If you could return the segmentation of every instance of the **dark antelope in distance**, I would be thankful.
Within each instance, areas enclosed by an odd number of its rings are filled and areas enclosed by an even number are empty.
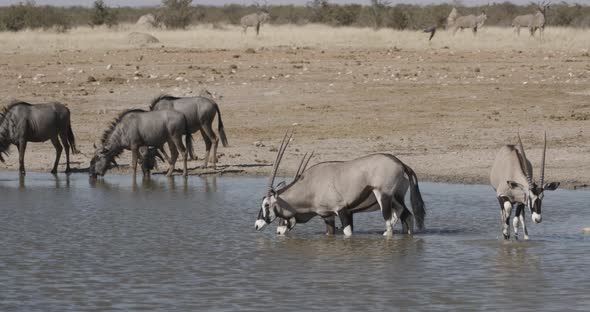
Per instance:
[[[386,230],[384,235],[390,235],[395,224],[407,209],[404,202],[404,198],[409,184],[411,192],[412,209],[418,228],[423,228],[425,213],[424,204],[419,190],[417,178],[413,170],[398,160],[395,156],[388,154],[373,154],[349,161],[341,162],[330,162],[313,166],[305,171],[296,179],[288,185],[276,190],[273,185],[280,162],[292,136],[292,132],[291,135],[286,134],[280,147],[268,182],[266,194],[262,202],[261,209],[256,225],[257,230],[261,228],[261,223],[270,224],[278,217],[286,220],[293,221],[302,216],[313,216],[318,215],[324,218],[337,215],[340,219],[344,230],[344,234],[348,236],[352,235],[351,215],[354,209],[374,196],[386,222]]]
[[[533,183],[533,169],[531,163],[527,158],[519,134],[518,136],[519,145],[507,145],[502,147],[498,153],[494,162],[490,175],[490,181],[492,186],[495,190],[501,209],[501,215],[503,226],[502,233],[505,239],[509,239],[510,235],[510,218],[513,205],[516,205],[515,216],[513,220],[513,225],[515,238],[518,239],[518,223],[522,225],[525,239],[529,238],[524,219],[525,213],[524,206],[526,205],[531,213],[533,222],[538,223],[542,222],[541,211],[541,206],[544,195],[544,191],[552,191],[558,188],[560,182],[544,183],[545,162],[546,150],[546,136],[545,134],[541,166],[539,184]]]
[[[206,154],[204,160],[204,166],[207,167],[210,160],[215,168],[217,161],[217,150],[219,139],[213,130],[212,125],[216,115],[218,116],[218,130],[223,146],[227,148],[228,144],[218,104],[211,98],[203,96],[191,97],[176,97],[168,95],[161,95],[153,100],[150,106],[150,111],[170,110],[174,110],[182,113],[185,117],[188,123],[190,134],[200,130],[206,146]],[[213,155],[209,154],[213,145]]]
[[[188,154],[192,155],[192,139],[189,126],[183,114],[172,110],[154,111],[147,111],[136,109],[122,112],[104,133],[101,142],[101,146],[96,151],[90,165],[90,175],[95,178],[99,175],[104,175],[109,167],[120,154],[126,149],[132,151],[132,165],[134,177],[136,173],[140,147],[149,146],[161,147],[164,143],[168,143],[171,154],[169,161],[170,166],[167,175],[171,176],[173,172],[175,163],[180,153],[183,160],[183,175],[187,177],[187,162]],[[183,134],[185,137],[185,146],[182,141]]]
[[[75,144],[75,139],[71,126],[69,109],[64,105],[60,103],[38,104],[31,104],[20,101],[11,104],[4,108],[0,114],[0,161],[4,162],[3,154],[8,154],[8,150],[11,144],[17,145],[19,155],[19,171],[23,176],[25,172],[24,159],[27,142],[44,142],[50,139],[56,150],[56,157],[51,173],[57,173],[57,169],[62,151],[65,146],[66,158],[66,173],[70,171],[70,148],[73,153],[78,153]]]

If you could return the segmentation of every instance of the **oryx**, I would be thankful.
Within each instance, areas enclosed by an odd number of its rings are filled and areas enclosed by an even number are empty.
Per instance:
[[[544,183],[545,158],[546,154],[546,134],[544,140],[544,144],[541,164],[539,184],[533,183],[533,169],[531,163],[526,157],[523,145],[519,134],[518,136],[519,145],[507,145],[502,147],[498,153],[494,162],[490,175],[490,181],[492,186],[495,190],[501,209],[501,215],[503,227],[502,232],[505,239],[509,239],[510,235],[509,224],[513,205],[516,204],[515,216],[513,220],[513,225],[515,238],[518,238],[518,221],[522,225],[525,239],[529,239],[524,219],[525,212],[523,207],[526,205],[531,213],[533,222],[538,223],[542,222],[541,211],[541,206],[544,195],[544,191],[552,191],[558,188],[560,182]]]
[[[255,13],[243,16],[240,21],[240,23],[243,29],[243,32],[246,33],[248,27],[255,27],[256,31],[256,35],[259,35],[260,28],[262,24],[266,23],[270,19],[270,15],[267,10],[262,10],[262,11]]]
[[[453,36],[459,29],[472,29],[473,34],[476,35],[478,29],[483,26],[484,23],[487,18],[487,10],[484,10],[481,14],[476,16],[472,14],[464,16],[459,16],[455,15],[454,18],[455,19],[451,18],[452,12],[448,19],[447,26],[448,28],[452,28],[453,32]]]
[[[57,169],[62,151],[65,147],[66,157],[66,173],[70,172],[70,149],[74,154],[79,152],[76,148],[74,135],[72,130],[70,118],[70,111],[66,106],[60,103],[36,104],[31,104],[21,101],[17,101],[10,104],[0,112],[0,161],[4,162],[3,154],[7,154],[11,144],[17,145],[19,155],[19,171],[21,175],[25,175],[24,159],[27,142],[43,142],[50,139],[56,150],[56,156],[51,173],[57,173]]]
[[[374,196],[386,222],[386,229],[383,235],[391,235],[393,226],[407,209],[404,200],[408,185],[410,185],[412,208],[418,228],[423,228],[425,213],[424,204],[419,190],[417,178],[413,170],[391,154],[372,154],[349,161],[322,163],[311,167],[289,184],[279,189],[275,189],[273,185],[281,160],[292,135],[285,135],[276,157],[256,224],[256,228],[260,229],[263,224],[270,224],[277,216],[290,222],[299,219],[309,219],[316,215],[326,218],[336,215],[340,218],[345,236],[353,235],[351,214],[355,212],[355,208],[360,207]]]
[[[549,3],[542,2],[537,4],[537,12],[534,14],[529,14],[517,16],[513,19],[512,26],[515,27],[515,32],[520,36],[520,27],[527,27],[532,37],[538,28],[539,30],[540,37],[543,37],[546,18],[546,11],[549,7]]]

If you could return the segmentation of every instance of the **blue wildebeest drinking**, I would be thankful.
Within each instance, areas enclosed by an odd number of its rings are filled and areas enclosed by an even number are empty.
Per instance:
[[[74,135],[71,126],[69,109],[64,105],[60,103],[38,104],[31,104],[19,101],[10,104],[0,112],[0,161],[4,162],[3,154],[7,154],[11,144],[17,145],[19,155],[19,171],[21,175],[25,174],[24,158],[27,142],[43,142],[50,139],[56,150],[56,158],[51,173],[57,173],[57,169],[59,161],[63,149],[65,146],[66,158],[66,173],[70,171],[70,148],[73,153],[78,153],[76,148]]]
[[[175,163],[180,153],[182,155],[183,163],[183,175],[187,177],[187,162],[188,154],[192,155],[192,139],[189,126],[183,114],[172,110],[154,111],[146,111],[138,109],[124,111],[116,118],[102,136],[101,145],[96,151],[90,165],[90,174],[94,179],[99,175],[103,176],[114,159],[126,149],[132,150],[132,163],[133,173],[135,177],[140,147],[145,146],[161,147],[164,143],[168,144],[171,155],[169,162],[170,167],[166,175],[171,176],[173,172]],[[182,135],[186,135],[185,140],[186,147],[182,142]]]
[[[524,219],[525,212],[523,207],[526,205],[531,213],[533,222],[538,223],[542,222],[541,211],[541,206],[544,195],[544,191],[552,191],[558,188],[560,182],[555,182],[544,184],[544,179],[546,148],[546,135],[545,137],[541,164],[539,184],[533,183],[533,169],[531,163],[526,157],[523,145],[519,135],[518,134],[519,146],[511,145],[503,146],[498,153],[494,162],[490,175],[490,180],[491,184],[495,190],[501,209],[501,215],[503,227],[502,233],[505,239],[509,239],[510,235],[510,218],[513,205],[516,204],[515,216],[513,220],[513,226],[516,240],[518,237],[518,226],[519,220],[522,225],[525,239],[529,239]]]
[[[276,157],[256,224],[256,228],[260,228],[263,222],[268,225],[278,217],[291,222],[300,218],[305,219],[318,215],[324,218],[337,215],[342,223],[344,234],[348,236],[352,235],[352,220],[351,215],[356,207],[360,206],[374,196],[386,222],[386,230],[384,235],[390,235],[397,220],[407,209],[404,202],[405,193],[410,185],[412,208],[418,227],[423,228],[425,213],[424,204],[419,190],[417,178],[413,170],[404,164],[394,156],[389,154],[373,154],[349,161],[324,163],[320,165],[313,166],[302,173],[300,177],[289,184],[279,189],[272,187],[282,158],[291,138],[292,132],[289,136],[285,135]]]
[[[217,150],[219,139],[213,130],[212,125],[216,115],[218,116],[218,130],[223,146],[227,148],[228,144],[218,104],[212,99],[204,96],[190,97],[176,97],[168,95],[161,95],[153,100],[150,106],[150,111],[169,110],[174,110],[180,112],[184,115],[188,122],[190,132],[193,133],[200,130],[206,146],[206,154],[204,160],[204,166],[208,167],[208,161],[212,161],[214,168],[217,162]],[[210,155],[211,148],[213,145],[213,154]]]

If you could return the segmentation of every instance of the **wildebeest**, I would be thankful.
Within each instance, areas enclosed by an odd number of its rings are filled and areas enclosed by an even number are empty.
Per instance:
[[[179,152],[182,156],[183,162],[183,175],[187,177],[187,156],[192,153],[192,138],[188,123],[183,114],[174,110],[146,111],[139,109],[126,110],[118,116],[104,133],[101,140],[101,145],[96,151],[91,161],[89,172],[93,178],[105,174],[110,164],[114,162],[114,159],[126,149],[132,151],[132,161],[133,175],[136,175],[137,164],[139,153],[139,148],[143,146],[150,146],[161,147],[164,143],[168,143],[171,155],[169,162],[170,166],[167,175],[171,177]],[[182,141],[182,135],[185,135],[186,148]]]
[[[487,18],[486,9],[480,15],[476,16],[472,14],[464,16],[460,16],[456,13],[455,9],[453,9],[455,13],[454,17],[449,16],[448,21],[447,28],[451,28],[453,31],[453,35],[460,29],[472,29],[474,35],[476,34],[478,29],[483,26],[484,23]],[[453,14],[453,11],[450,13]]]
[[[246,33],[248,27],[255,27],[256,31],[256,34],[259,35],[260,28],[262,24],[266,23],[270,18],[270,14],[266,10],[262,10],[262,11],[255,13],[243,16],[240,21],[240,23],[243,29],[243,32]]]
[[[228,144],[218,104],[211,98],[202,96],[190,97],[176,97],[168,95],[161,95],[153,100],[149,107],[151,111],[166,110],[174,110],[180,112],[184,115],[188,122],[190,132],[193,133],[200,130],[206,146],[206,154],[204,160],[204,166],[208,167],[208,161],[212,161],[214,168],[217,162],[217,150],[219,139],[213,130],[212,125],[216,115],[218,116],[218,130],[223,146],[227,148]],[[211,148],[213,145],[213,154],[210,155]]]
[[[518,134],[519,146],[511,145],[507,145],[501,148],[497,155],[491,170],[490,179],[491,184],[494,189],[501,208],[501,215],[503,226],[502,233],[505,239],[509,239],[510,235],[509,224],[513,205],[516,204],[516,209],[513,224],[515,238],[518,238],[518,221],[522,225],[525,239],[529,239],[524,219],[525,212],[523,207],[526,205],[531,213],[533,222],[538,223],[542,222],[541,211],[541,206],[544,195],[544,191],[552,191],[558,188],[560,182],[544,183],[545,158],[546,154],[546,137],[545,135],[541,166],[539,184],[533,183],[533,169],[531,163],[526,157],[523,145],[519,135]]]
[[[63,148],[65,147],[66,157],[66,173],[71,172],[70,163],[70,148],[73,154],[78,153],[75,143],[75,139],[71,126],[69,109],[61,103],[34,104],[18,101],[10,104],[1,111],[0,116],[0,161],[4,162],[3,154],[8,154],[8,150],[11,144],[17,145],[19,155],[19,171],[21,175],[25,175],[24,159],[27,142],[43,142],[50,139],[56,150],[56,158],[51,173],[57,173],[57,169]]]
[[[151,171],[157,167],[157,160],[164,161],[164,157],[161,152],[162,148],[160,147],[147,146],[143,146],[139,148],[139,160],[144,177],[148,177],[151,175]]]
[[[520,36],[520,27],[527,27],[532,37],[538,28],[539,30],[540,37],[543,37],[546,18],[546,11],[549,7],[549,3],[542,2],[537,4],[537,12],[534,14],[529,14],[517,16],[513,19],[512,26],[515,27],[515,32]]]
[[[301,216],[315,216],[328,217],[336,215],[340,218],[344,230],[344,234],[348,236],[352,235],[351,215],[356,207],[368,200],[371,195],[375,197],[386,223],[386,230],[384,235],[390,235],[397,220],[407,209],[404,202],[405,194],[409,184],[411,192],[412,209],[419,228],[423,228],[425,213],[424,204],[419,190],[417,178],[413,170],[391,154],[373,154],[349,161],[339,162],[331,162],[313,166],[302,173],[300,177],[284,187],[276,190],[273,185],[280,162],[292,135],[285,136],[276,157],[256,224],[256,228],[260,228],[261,222],[269,224],[278,217],[287,220]]]

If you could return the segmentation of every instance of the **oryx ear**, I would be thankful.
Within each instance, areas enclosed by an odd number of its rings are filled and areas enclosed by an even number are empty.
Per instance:
[[[508,186],[512,189],[516,189],[517,188],[523,190],[525,189],[523,185],[519,183],[512,181],[507,181]]]
[[[557,189],[559,187],[560,183],[561,182],[552,182],[550,183],[546,183],[543,187],[544,190],[549,191],[553,191]]]

